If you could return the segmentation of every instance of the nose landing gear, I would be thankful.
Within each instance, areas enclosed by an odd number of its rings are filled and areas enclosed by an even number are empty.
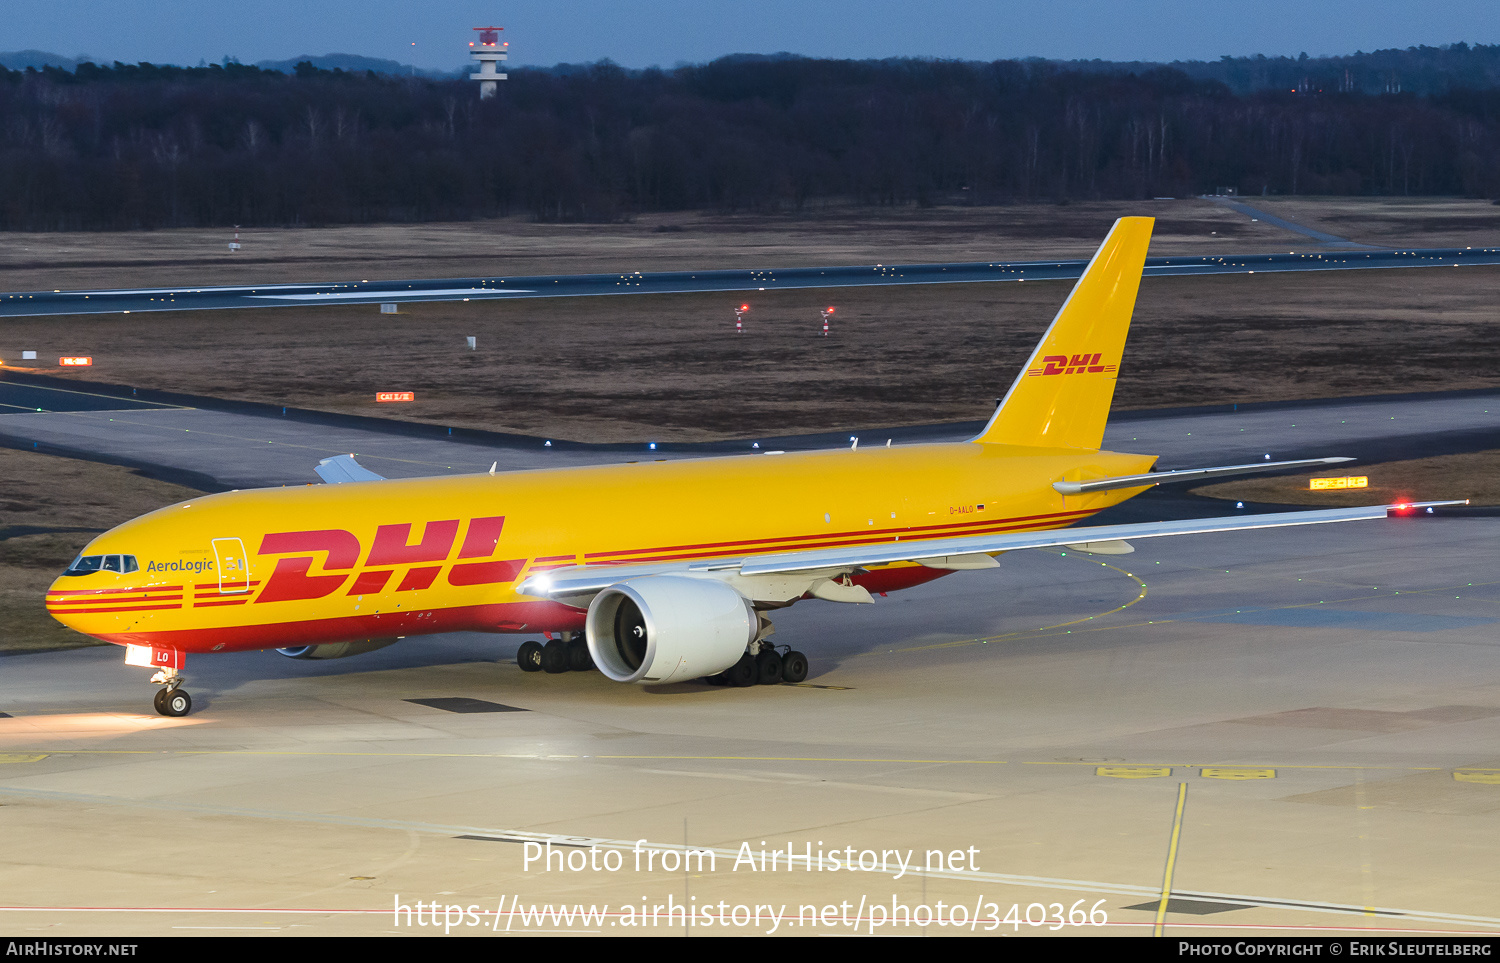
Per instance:
[[[152,677],[151,682],[161,685],[153,701],[156,711],[163,716],[174,717],[186,716],[191,710],[192,702],[190,695],[180,687],[183,680],[178,671],[174,669],[164,669],[159,671]]]

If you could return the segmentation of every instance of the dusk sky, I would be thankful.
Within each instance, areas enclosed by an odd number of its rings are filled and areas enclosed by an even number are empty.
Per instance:
[[[525,0],[509,3],[456,0],[434,3],[387,0],[247,0],[209,5],[190,0],[7,0],[0,50],[38,49],[68,56],[192,65],[229,56],[245,62],[338,52],[393,59],[431,69],[453,70],[467,62],[465,51],[473,26],[504,25],[515,66],[610,59],[630,67],[707,61],[726,54],[787,52],[833,58],[925,57],[982,60],[1027,57],[1168,61],[1238,55],[1342,54],[1390,47],[1500,42],[1500,4],[1478,0],[1241,0],[1052,0],[1046,3],[963,0],[767,0],[733,3],[714,0]]]

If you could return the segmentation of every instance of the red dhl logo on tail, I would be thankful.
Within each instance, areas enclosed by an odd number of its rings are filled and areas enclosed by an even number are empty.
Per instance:
[[[1042,366],[1030,368],[1027,372],[1027,376],[1041,376],[1086,373],[1103,373],[1116,371],[1118,365],[1101,365],[1102,352],[1092,354],[1062,355],[1044,356]]]
[[[412,523],[378,525],[372,546],[356,573],[363,547],[355,534],[344,530],[328,530],[274,533],[264,536],[257,552],[259,556],[292,556],[280,558],[255,603],[325,598],[349,584],[346,595],[378,594],[384,590],[398,571],[403,571],[395,592],[429,589],[438,578],[458,536],[460,519],[425,522],[419,541],[411,542]],[[504,516],[470,519],[456,559],[446,574],[448,584],[459,587],[513,582],[526,563],[526,559],[492,560],[504,523]],[[310,574],[317,555],[323,555],[322,574]]]

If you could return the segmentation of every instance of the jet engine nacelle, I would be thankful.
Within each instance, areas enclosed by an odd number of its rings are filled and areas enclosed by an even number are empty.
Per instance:
[[[399,640],[395,638],[371,639],[282,648],[275,649],[279,654],[291,658],[305,660],[322,660],[343,658],[366,653],[388,646]]]
[[[586,640],[596,668],[614,681],[662,684],[715,674],[735,664],[758,633],[758,619],[750,601],[730,586],[715,580],[666,575],[628,579],[600,591],[590,603],[586,621]]]

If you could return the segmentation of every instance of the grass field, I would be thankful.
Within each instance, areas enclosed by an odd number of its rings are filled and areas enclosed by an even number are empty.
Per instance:
[[[77,354],[94,356],[94,367],[73,372],[79,378],[225,397],[591,441],[700,440],[983,418],[1004,392],[1070,289],[1065,281],[767,292],[750,295],[671,295],[416,304],[382,316],[374,305],[12,319],[5,324],[0,358],[34,347],[44,359]],[[1115,400],[1119,409],[1248,402],[1494,386],[1500,343],[1494,298],[1500,267],[1148,279],[1143,285]],[[376,405],[375,392],[414,390],[415,404]],[[733,308],[744,296],[751,305],[743,335],[735,336]],[[831,336],[821,337],[819,307],[837,306]]]
[[[234,398],[587,440],[693,440],[981,418],[1005,389],[1068,291],[1066,281],[769,292],[414,304],[389,317],[372,305],[15,319],[0,333],[0,358],[91,354],[96,364],[76,377]],[[952,209],[835,209],[801,216],[681,214],[612,225],[545,225],[518,221],[245,232],[243,252],[231,256],[212,232],[175,231],[128,235],[0,235],[0,289],[505,274],[1087,256],[1121,214],[1157,215],[1153,253],[1300,249],[1291,235],[1204,200]],[[1143,285],[1116,402],[1123,409],[1493,386],[1492,359],[1500,355],[1493,296],[1500,269],[1481,267],[1150,279]],[[1477,200],[1246,199],[1355,239],[1500,242],[1500,208]],[[375,392],[414,390],[415,404],[376,407]],[[734,336],[732,308],[744,298],[751,304],[744,336]],[[837,306],[832,336],[821,338],[818,310]]]
[[[0,291],[75,289],[101,287],[390,279],[961,261],[1088,256],[1118,216],[1142,214],[1159,218],[1153,250],[1159,254],[1279,251],[1288,234],[1207,202],[1186,200],[976,208],[833,208],[783,215],[692,213],[647,215],[619,224],[540,224],[519,218],[453,223],[247,230],[240,232],[241,251],[229,253],[230,230],[177,230],[129,233],[0,233]]]

